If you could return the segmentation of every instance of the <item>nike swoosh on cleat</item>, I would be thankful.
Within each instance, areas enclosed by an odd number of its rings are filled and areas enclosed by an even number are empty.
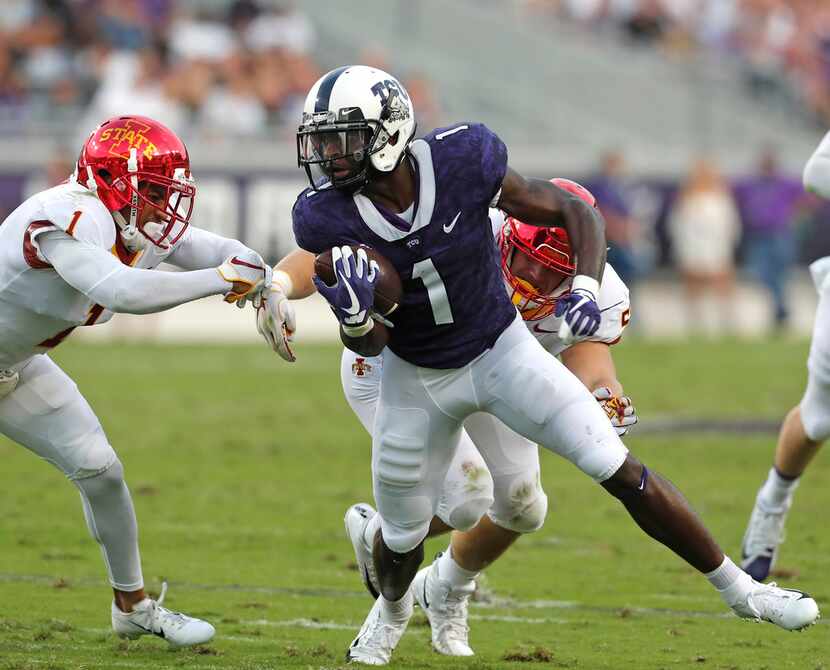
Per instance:
[[[449,225],[444,224],[443,227],[444,232],[448,234],[453,230],[462,212],[463,211],[459,211]]]
[[[364,583],[367,589],[375,600],[380,596],[380,595],[373,586],[369,574],[368,568],[365,564],[363,567]]]
[[[425,609],[429,609],[429,603],[427,597],[426,578],[424,579],[423,590],[423,596]]]
[[[163,639],[167,639],[162,628],[159,632],[156,632],[151,629],[145,627],[132,621],[128,620],[128,624],[129,623],[134,626],[147,633],[155,635]]]

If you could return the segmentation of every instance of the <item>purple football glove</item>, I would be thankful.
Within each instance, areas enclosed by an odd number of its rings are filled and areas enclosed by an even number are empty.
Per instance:
[[[337,281],[333,286],[329,286],[316,275],[312,278],[319,293],[327,300],[340,323],[349,328],[359,327],[367,323],[374,300],[374,287],[378,277],[378,264],[369,260],[364,248],[358,248],[356,254],[350,246],[345,246],[332,248],[332,265]]]
[[[558,299],[556,304],[555,315],[564,318],[559,330],[559,338],[568,343],[578,338],[590,337],[598,330],[601,319],[601,313],[596,301],[596,295],[598,291],[598,284],[595,280],[580,275],[574,278],[571,292]]]

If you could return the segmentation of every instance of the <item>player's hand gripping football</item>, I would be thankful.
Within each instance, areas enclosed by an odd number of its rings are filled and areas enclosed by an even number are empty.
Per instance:
[[[626,396],[615,396],[609,387],[599,387],[593,391],[593,395],[600,405],[608,417],[619,436],[623,436],[627,433],[629,428],[638,422],[638,418],[630,397]]]
[[[296,327],[296,320],[293,305],[286,296],[284,288],[275,278],[270,288],[264,290],[256,304],[256,323],[258,331],[275,352],[288,362],[296,362],[296,357],[290,346]]]
[[[601,319],[601,314],[596,299],[599,288],[598,282],[594,279],[583,275],[577,275],[572,282],[571,291],[557,300],[555,311],[556,317],[564,317],[558,332],[558,336],[565,344],[569,344],[580,338],[589,337],[595,333],[599,327]]]
[[[375,284],[378,278],[379,269],[377,263],[369,260],[364,248],[358,248],[356,252],[349,245],[332,248],[332,265],[337,281],[333,286],[329,286],[315,274],[313,281],[320,294],[327,300],[347,335],[356,337],[366,333],[372,327],[367,328],[374,302]]]
[[[249,250],[244,253],[240,253],[226,259],[217,269],[221,277],[231,284],[231,288],[224,296],[225,302],[234,303],[243,300],[251,300],[265,289],[270,288],[272,276],[272,269],[256,251]]]

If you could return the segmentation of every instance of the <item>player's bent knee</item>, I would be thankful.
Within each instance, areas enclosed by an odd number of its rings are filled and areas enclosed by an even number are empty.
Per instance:
[[[612,495],[624,503],[633,499],[640,498],[648,492],[649,472],[646,466],[629,455],[617,471],[609,478],[601,482],[602,486]]]
[[[814,442],[823,442],[830,437],[830,384],[823,383],[815,380],[811,374],[804,396],[799,406],[802,424],[807,437]]]
[[[93,474],[89,474],[83,477],[75,477],[74,480],[86,490],[94,490],[113,489],[120,488],[124,482],[124,470],[121,462],[117,457],[104,469]]]
[[[484,496],[486,497],[471,498],[456,506],[449,513],[447,521],[449,526],[456,530],[464,532],[474,528],[491,507],[494,501],[492,496]]]
[[[72,455],[63,459],[68,463],[64,466],[64,471],[67,477],[72,480],[81,480],[109,472],[111,477],[117,471],[123,480],[123,468],[114,450],[107,439],[100,424],[94,428],[82,434],[75,436],[61,446],[61,453]]]
[[[419,546],[427,536],[429,529],[429,521],[425,524],[420,524],[416,526],[411,526],[403,527],[384,523],[382,527],[382,533],[383,541],[390,550],[397,554],[407,554],[411,552]]]
[[[394,491],[390,492],[386,490],[375,480],[375,498],[381,519],[381,530],[383,539],[388,548],[396,553],[407,553],[417,546],[427,536],[434,513],[431,499],[426,495],[399,495]]]
[[[506,514],[495,511],[490,513],[491,520],[497,525],[504,529],[523,534],[531,533],[541,529],[546,519],[548,508],[548,497],[541,491],[536,497],[522,508]]]
[[[496,477],[495,492],[495,502],[489,514],[490,519],[497,525],[505,529],[520,533],[529,533],[540,529],[544,523],[547,514],[548,504],[547,496],[541,486],[538,469],[513,478]]]

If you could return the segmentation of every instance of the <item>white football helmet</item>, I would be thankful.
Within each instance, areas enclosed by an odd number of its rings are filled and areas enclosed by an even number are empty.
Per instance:
[[[358,188],[366,183],[370,176],[370,167],[380,172],[391,172],[400,162],[416,131],[414,111],[409,95],[397,79],[385,72],[371,67],[357,65],[340,67],[327,73],[314,84],[305,101],[302,122],[297,133],[298,165],[304,167],[313,189],[320,188],[326,181],[335,187]]]

